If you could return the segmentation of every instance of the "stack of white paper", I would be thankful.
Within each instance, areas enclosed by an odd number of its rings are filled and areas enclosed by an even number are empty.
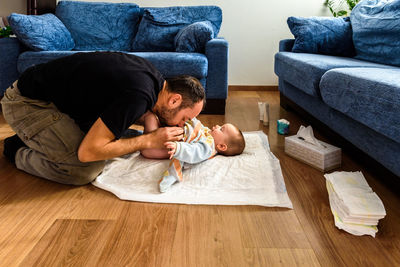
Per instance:
[[[335,224],[337,227],[355,235],[370,235],[374,237],[376,232],[378,231],[377,226],[379,220],[385,217],[386,213],[382,202],[378,196],[372,191],[361,172],[333,172],[335,173],[325,174],[327,188],[329,195],[331,210],[334,216]]]

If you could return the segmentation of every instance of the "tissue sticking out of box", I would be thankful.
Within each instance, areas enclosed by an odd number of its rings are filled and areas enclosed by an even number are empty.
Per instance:
[[[312,127],[310,126],[305,127],[302,125],[301,125],[297,133],[297,135],[298,137],[306,142],[307,142],[321,148],[324,147],[314,136]]]
[[[370,235],[374,237],[378,230],[377,227],[379,220],[385,217],[386,213],[384,206],[380,198],[371,189],[361,172],[333,172],[335,173],[325,174],[326,182],[332,214],[333,214],[336,227],[354,235]]]
[[[290,133],[289,132],[289,128],[290,122],[285,119],[279,119],[281,120],[277,120],[277,132],[282,135]]]
[[[301,126],[297,134],[285,138],[285,153],[321,171],[327,171],[332,170],[341,166],[341,149],[332,145],[316,139],[313,134],[311,126],[307,127]]]

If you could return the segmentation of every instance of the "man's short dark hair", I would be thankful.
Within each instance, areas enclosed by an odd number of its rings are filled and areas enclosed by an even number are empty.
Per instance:
[[[205,91],[202,85],[199,80],[194,77],[187,75],[182,75],[175,77],[166,79],[167,83],[166,88],[168,92],[180,94],[182,97],[182,103],[179,109],[186,108],[191,108],[197,103],[203,100],[203,105],[205,105]]]

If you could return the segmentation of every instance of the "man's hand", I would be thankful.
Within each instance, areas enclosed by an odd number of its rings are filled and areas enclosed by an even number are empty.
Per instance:
[[[176,151],[177,145],[175,142],[165,142],[164,144],[167,149],[168,149],[168,153],[170,157],[169,157],[171,160],[174,155]]]
[[[180,135],[182,129],[177,127],[173,127],[163,128],[162,132],[159,128],[160,127],[158,119],[155,114],[148,111],[144,116],[144,133],[148,135],[151,140],[150,141],[149,146],[154,146],[155,143],[159,147],[153,148],[149,148],[141,149],[141,155],[147,158],[160,159],[164,159],[169,158],[168,150],[165,148],[164,143],[167,141],[173,141],[176,139],[182,138],[182,135]],[[161,132],[156,132],[158,130]]]
[[[184,131],[183,128],[177,127],[161,127],[163,128],[158,128],[157,130],[150,133],[149,134],[151,137],[151,148],[165,148],[165,144],[166,142],[170,142],[179,141],[183,139],[183,135]]]

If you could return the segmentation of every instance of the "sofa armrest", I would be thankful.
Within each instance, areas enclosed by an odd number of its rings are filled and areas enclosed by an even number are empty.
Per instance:
[[[224,38],[220,37],[211,40],[207,42],[205,50],[205,54],[208,60],[208,72],[206,84],[206,97],[212,99],[226,99],[228,91],[228,42]]]
[[[292,39],[282,39],[284,40],[280,40],[279,45],[279,51],[282,52],[291,52],[292,50],[292,46],[293,48],[294,42],[296,40]]]
[[[17,68],[17,62],[19,54],[20,54],[21,46],[17,38],[8,37],[6,38],[0,38],[0,55],[1,53],[0,62],[0,96],[3,96],[5,91],[14,81],[18,79],[19,75]]]

